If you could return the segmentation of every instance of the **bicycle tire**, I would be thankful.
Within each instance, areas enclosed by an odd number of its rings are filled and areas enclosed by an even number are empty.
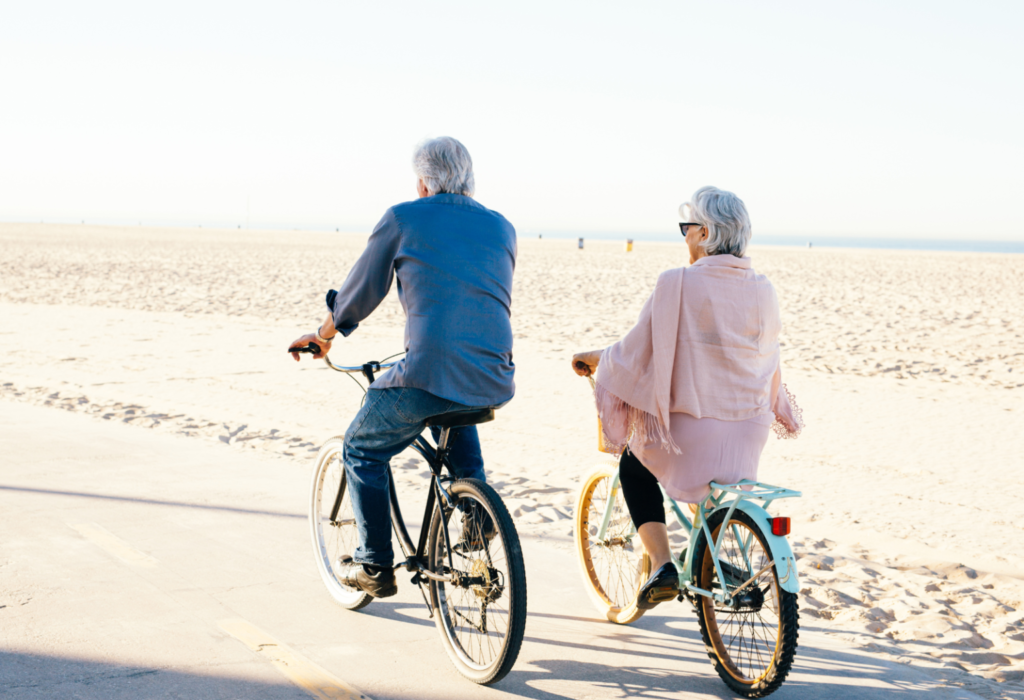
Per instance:
[[[711,663],[722,680],[735,692],[745,697],[762,698],[779,689],[790,671],[796,654],[799,624],[797,595],[781,589],[776,568],[773,564],[747,592],[748,611],[727,608],[704,596],[697,596],[696,607],[702,638]],[[746,512],[736,510],[730,518],[718,559],[731,565],[731,570],[740,572],[736,579],[751,577],[774,559],[761,529]],[[713,592],[721,587],[714,568],[713,556],[706,536],[701,531],[695,547],[695,585]],[[712,514],[708,521],[709,529],[716,541],[725,518],[725,510]],[[741,529],[753,535],[745,559],[739,547],[732,544],[746,538]],[[765,609],[773,614],[766,616],[760,615]],[[736,586],[742,581],[728,581]]]
[[[324,443],[317,456],[312,485],[309,517],[314,556],[322,581],[333,599],[341,606],[351,610],[361,609],[373,601],[373,597],[362,591],[344,586],[338,580],[334,568],[340,557],[353,554],[359,540],[346,483],[346,476],[342,462],[343,436],[335,436]],[[342,501],[336,519],[332,523],[330,516],[335,497],[340,492]]]
[[[448,491],[457,507],[444,515],[440,506],[434,509],[427,540],[428,564],[431,571],[441,574],[449,570],[449,548],[443,535],[446,529],[451,545],[452,561],[460,575],[486,582],[462,587],[431,580],[430,593],[437,627],[446,651],[460,673],[475,683],[489,685],[501,680],[512,668],[518,656],[524,635],[527,611],[527,593],[525,567],[518,535],[506,507],[492,487],[476,479],[454,480]],[[479,519],[468,525],[460,514],[482,507],[496,527],[493,539],[485,539]],[[487,624],[493,623],[494,607],[506,619],[503,636],[491,634]],[[485,661],[483,657],[485,643],[493,658]],[[494,650],[493,641],[498,641],[498,649]]]
[[[588,593],[597,610],[609,620],[618,624],[628,624],[640,618],[646,612],[636,606],[636,594],[651,572],[651,562],[637,535],[627,538],[627,534],[633,531],[631,520],[620,488],[609,494],[614,475],[612,469],[601,467],[587,476],[581,487],[574,516],[574,535],[579,562]],[[595,538],[609,498],[614,499],[613,510],[604,542],[597,542]]]

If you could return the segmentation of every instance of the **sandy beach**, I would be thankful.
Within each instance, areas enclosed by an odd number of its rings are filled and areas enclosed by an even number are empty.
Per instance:
[[[782,309],[784,378],[803,409],[808,428],[798,441],[770,441],[761,461],[761,480],[802,490],[803,498],[786,504],[800,565],[802,626],[825,630],[847,644],[925,669],[937,679],[987,697],[1024,697],[1024,347],[1024,256],[983,254],[757,247],[755,233],[752,264],[776,284]],[[288,343],[320,321],[325,289],[338,286],[364,245],[367,234],[0,224],[0,397],[224,444],[225,450],[261,450],[304,481],[320,443],[344,430],[362,395],[350,380],[307,358],[297,365],[284,353]],[[573,505],[580,478],[608,457],[596,451],[596,423],[589,385],[569,370],[572,352],[608,345],[629,330],[661,270],[686,263],[684,245],[640,242],[627,254],[621,242],[545,240],[520,239],[513,302],[517,396],[481,431],[489,475],[515,516],[518,528],[570,550]],[[338,363],[355,364],[400,352],[404,317],[394,292],[373,316],[331,352]],[[423,489],[425,466],[409,452],[395,460],[400,495]]]

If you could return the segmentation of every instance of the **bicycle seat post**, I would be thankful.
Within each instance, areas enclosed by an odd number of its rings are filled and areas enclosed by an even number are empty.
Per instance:
[[[448,450],[448,442],[450,431],[450,427],[442,427],[437,443],[437,458],[439,462],[443,460]]]
[[[444,461],[447,454],[450,429],[476,425],[494,420],[494,408],[482,408],[478,409],[460,410],[438,415],[427,419],[426,426],[440,428],[440,433],[437,442],[436,458],[439,464]]]

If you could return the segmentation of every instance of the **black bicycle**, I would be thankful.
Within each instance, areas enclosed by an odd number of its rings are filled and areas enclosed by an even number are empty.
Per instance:
[[[391,516],[394,530],[406,560],[394,566],[408,570],[422,594],[430,616],[435,619],[444,647],[458,670],[466,677],[479,684],[491,684],[506,676],[516,661],[524,635],[527,610],[527,594],[525,570],[519,538],[507,509],[494,489],[478,479],[454,479],[448,459],[448,441],[450,429],[493,421],[493,408],[444,414],[426,422],[441,429],[436,446],[422,435],[411,445],[429,465],[431,480],[421,531],[415,547],[404,522],[389,467]],[[354,553],[359,540],[342,461],[343,435],[329,439],[319,451],[313,480],[310,512],[311,532],[317,565],[324,583],[334,600],[349,610],[361,609],[374,600],[369,594],[341,584],[335,572],[340,561]],[[371,385],[377,373],[392,366],[396,362],[371,362],[355,367],[336,366],[325,356],[326,365],[349,376],[362,375]]]

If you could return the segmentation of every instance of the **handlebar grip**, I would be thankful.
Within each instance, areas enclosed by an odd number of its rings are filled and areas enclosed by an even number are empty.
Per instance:
[[[305,347],[293,347],[288,349],[287,353],[307,353],[316,355],[321,352],[320,346],[315,343],[311,342]]]

